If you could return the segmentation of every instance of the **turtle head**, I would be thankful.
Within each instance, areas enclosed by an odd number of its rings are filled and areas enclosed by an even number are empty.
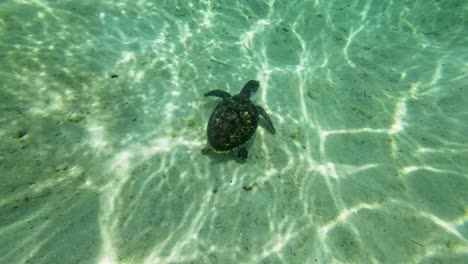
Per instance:
[[[241,91],[240,94],[245,96],[249,98],[258,90],[259,86],[259,81],[253,80],[249,80],[244,86]]]

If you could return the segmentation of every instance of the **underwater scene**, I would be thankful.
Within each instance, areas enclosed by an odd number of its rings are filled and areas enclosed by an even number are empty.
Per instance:
[[[0,10],[0,263],[94,263],[98,264],[209,263],[468,263],[468,2],[464,0],[443,1],[431,0],[327,0],[2,0]]]

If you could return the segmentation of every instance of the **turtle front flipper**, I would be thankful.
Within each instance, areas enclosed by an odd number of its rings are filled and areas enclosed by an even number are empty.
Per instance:
[[[245,96],[249,98],[258,90],[259,86],[259,81],[253,80],[249,80],[244,86],[241,90],[240,94]]]
[[[264,120],[267,126],[267,129],[273,134],[277,133],[276,132],[272,122],[270,118],[264,109],[260,106],[256,105],[256,107],[260,115]]]
[[[234,154],[239,160],[243,160],[247,159],[248,155],[248,152],[245,146],[241,146],[239,147],[234,149]]]
[[[231,96],[228,92],[220,90],[213,90],[204,94],[205,97],[210,96],[214,96],[222,98],[224,100],[225,100],[231,97]]]

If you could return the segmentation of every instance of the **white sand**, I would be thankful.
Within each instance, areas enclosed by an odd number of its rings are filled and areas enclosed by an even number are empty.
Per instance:
[[[409,263],[461,263],[468,258],[468,111],[466,4],[462,1],[333,1],[224,1],[119,1],[25,1],[21,4],[10,0],[0,4],[0,178],[0,263]],[[223,89],[235,94],[249,78],[260,80],[261,88],[251,100],[263,106],[271,116],[278,133],[273,136],[261,127],[250,146],[247,163],[236,162],[232,155],[200,155],[200,150],[206,145],[205,126],[218,99],[202,97],[211,89]]]

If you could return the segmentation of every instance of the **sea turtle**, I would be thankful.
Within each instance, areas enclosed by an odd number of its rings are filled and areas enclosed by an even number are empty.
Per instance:
[[[233,151],[236,157],[240,160],[245,160],[248,156],[248,152],[244,144],[254,135],[259,123],[259,117],[261,116],[265,122],[266,127],[272,134],[276,133],[274,127],[268,115],[262,107],[254,104],[250,101],[250,97],[258,90],[259,82],[255,80],[249,80],[237,95],[231,96],[228,92],[220,90],[213,90],[204,94],[204,96],[215,96],[224,99],[215,108],[208,122],[207,129],[207,136],[209,146],[203,149],[201,153],[205,154],[212,150],[216,152],[226,152]]]

